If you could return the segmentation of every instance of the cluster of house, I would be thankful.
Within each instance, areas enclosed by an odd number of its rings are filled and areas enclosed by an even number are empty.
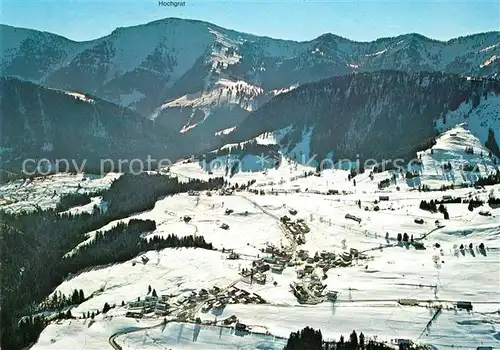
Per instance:
[[[212,309],[219,309],[223,308],[226,304],[235,304],[240,303],[244,304],[257,303],[265,303],[265,300],[260,297],[259,295],[250,293],[244,290],[235,287],[231,287],[224,291],[221,291],[219,287],[215,286],[210,290],[210,294],[214,295],[214,298],[206,301],[202,306],[202,311],[207,312]],[[208,290],[207,292],[207,298],[208,296]]]
[[[236,260],[240,259],[240,255],[237,253],[236,253],[232,250],[231,250],[227,258],[229,260]]]
[[[316,253],[313,257],[309,256],[308,252],[303,250],[299,250],[297,254],[299,259],[306,263],[305,267],[302,269],[298,269],[297,272],[298,277],[301,278],[316,267],[320,268],[326,273],[330,268],[339,267],[346,267],[351,265],[354,259],[363,259],[365,258],[364,254],[359,253],[356,249],[352,248],[348,251],[349,252],[345,251],[337,255],[333,252],[323,251],[320,253]]]
[[[266,253],[271,254],[271,256],[265,256],[253,261],[251,269],[244,269],[239,273],[246,278],[246,283],[251,283],[266,284],[266,272],[271,271],[272,273],[281,274],[287,265],[291,266],[295,265],[291,261],[291,256],[285,251],[271,245],[269,245],[262,251]]]
[[[225,196],[224,195],[228,196],[233,194],[233,190],[228,188],[224,188],[226,189],[222,189],[219,191],[219,195],[221,196]]]
[[[146,314],[153,313],[159,316],[166,316],[169,312],[168,296],[164,295],[159,296],[161,297],[153,296],[146,296],[144,299],[131,302],[128,303],[128,309],[126,313],[126,317],[141,318]]]
[[[281,216],[280,220],[288,232],[292,234],[298,244],[305,244],[305,234],[310,232],[310,229],[303,219],[298,219],[295,221],[286,215],[282,217]],[[290,213],[295,213],[296,215],[296,210],[290,210]]]
[[[223,320],[223,322],[222,323],[227,326],[230,325],[234,325],[234,328],[236,332],[237,335],[238,333],[239,332],[245,332],[249,330],[249,327],[246,325],[240,322],[239,322],[238,318],[234,315],[233,315]]]
[[[317,304],[323,302],[328,299],[335,301],[337,294],[335,291],[325,291],[326,287],[316,275],[311,275],[311,277],[308,281],[292,282],[290,285],[292,292],[297,299],[299,303],[304,304]]]

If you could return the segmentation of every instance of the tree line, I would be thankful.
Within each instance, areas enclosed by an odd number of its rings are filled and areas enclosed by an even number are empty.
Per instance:
[[[362,331],[358,334],[354,329],[347,339],[341,334],[339,341],[325,341],[320,330],[316,330],[310,327],[306,327],[299,331],[291,333],[283,350],[341,350],[379,350],[394,349],[382,342],[378,342],[372,339],[367,340]],[[408,344],[400,344],[398,349],[416,349],[421,348],[418,346],[411,346]]]
[[[89,267],[104,265],[112,263],[118,263],[127,261],[136,256],[140,253],[151,250],[159,250],[167,248],[192,247],[194,248],[213,249],[212,244],[206,242],[203,236],[189,236],[179,237],[173,234],[168,235],[166,238],[155,236],[151,238],[141,238],[142,234],[156,230],[156,225],[154,221],[150,220],[139,220],[133,219],[126,223],[119,223],[110,230],[103,232],[98,231],[93,241],[84,245],[75,254],[62,259],[62,274],[66,275],[71,273],[75,273]]]
[[[19,327],[18,321],[21,317],[37,312],[37,305],[44,300],[63,280],[67,271],[74,271],[63,265],[63,256],[69,251],[86,239],[85,233],[99,229],[112,221],[122,219],[141,211],[152,209],[156,201],[163,196],[191,191],[212,190],[222,187],[224,180],[218,177],[207,182],[196,180],[180,183],[177,178],[171,178],[163,175],[143,173],[135,176],[127,173],[113,182],[109,189],[103,193],[103,198],[108,204],[108,209],[105,213],[93,214],[86,213],[72,214],[67,213],[61,214],[52,209],[27,212],[7,213],[0,211],[0,240],[3,249],[0,259],[2,270],[0,277],[0,292],[1,298],[0,321],[2,325],[0,331],[1,347],[5,350],[22,348],[28,345],[31,338],[25,336],[24,330]],[[100,262],[108,260],[116,251],[109,250],[107,255],[99,251],[106,248],[107,242],[114,247],[129,247],[133,241],[137,242],[137,234],[131,231],[145,228],[137,226],[130,228],[121,227],[123,235],[117,234],[118,239],[111,239],[114,234],[97,241],[102,249],[90,246],[85,258],[74,257],[73,270],[87,265],[91,254],[99,256]],[[154,241],[144,248],[160,247],[176,243],[159,243]],[[194,243],[184,242],[184,244],[206,245],[198,241]],[[127,248],[128,255],[134,250]]]

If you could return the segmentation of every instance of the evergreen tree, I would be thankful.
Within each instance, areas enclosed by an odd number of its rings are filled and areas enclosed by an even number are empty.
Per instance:
[[[106,302],[103,307],[102,312],[104,314],[108,312],[111,308],[107,302]]]
[[[498,157],[500,157],[500,148],[497,142],[496,141],[494,132],[492,128],[489,128],[488,133],[488,137],[486,143],[485,141],[485,146],[495,155]]]
[[[449,220],[449,215],[448,211],[446,211],[442,214],[444,214],[444,218],[445,220]]]
[[[358,343],[358,339],[357,334],[354,329],[350,336],[350,347],[354,348],[352,349],[357,349]]]
[[[309,327],[307,327],[299,332],[291,332],[290,336],[284,349],[287,350],[300,350],[304,349],[317,350],[323,350],[323,344],[322,335],[320,330],[317,331]]]

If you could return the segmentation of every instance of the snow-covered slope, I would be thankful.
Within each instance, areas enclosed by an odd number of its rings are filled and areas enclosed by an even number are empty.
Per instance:
[[[55,208],[62,196],[72,193],[86,193],[90,194],[100,192],[110,187],[111,183],[121,175],[117,173],[110,173],[104,176],[100,176],[89,174],[72,175],[64,173],[60,173],[54,175],[29,179],[18,180],[9,182],[0,186],[0,209],[9,212],[33,211],[39,208],[43,210]],[[97,197],[94,202],[84,207],[73,208],[71,213],[90,210],[97,203]]]
[[[418,153],[418,157],[422,160],[422,166],[416,166],[421,172],[421,181],[426,184],[432,187],[436,187],[453,184],[458,185],[472,185],[480,178],[496,173],[500,163],[496,156],[489,157],[490,151],[484,146],[484,142],[476,137],[469,129],[468,124],[461,124],[443,133],[437,138],[436,143],[432,148]],[[467,149],[471,149],[474,153],[466,152]],[[446,167],[451,165],[451,169]],[[481,127],[479,130],[484,131]],[[497,164],[493,163],[497,160]]]
[[[105,302],[118,305],[104,316],[98,315],[93,322],[78,319],[53,323],[42,334],[34,349],[55,349],[71,341],[83,344],[82,349],[96,349],[107,341],[112,334],[118,333],[116,343],[134,349],[148,349],[156,345],[177,348],[218,349],[241,344],[233,338],[230,329],[217,329],[223,335],[215,339],[211,328],[203,325],[199,333],[192,330],[194,323],[170,323],[161,331],[162,317],[151,315],[132,324],[124,316],[130,306],[121,307],[121,301],[128,303],[146,295],[150,284],[159,294],[170,295],[174,307],[183,295],[216,285],[223,289],[230,286],[257,294],[266,300],[266,304],[229,304],[220,309],[201,311],[202,302],[176,309],[208,321],[221,320],[235,314],[241,322],[276,336],[287,337],[290,332],[309,326],[321,329],[324,337],[329,341],[350,333],[354,329],[387,341],[398,338],[406,338],[441,349],[451,344],[473,349],[476,345],[499,346],[494,325],[499,322],[496,312],[500,306],[498,294],[499,253],[498,249],[500,208],[483,207],[470,212],[464,203],[446,205],[450,214],[450,220],[443,220],[441,213],[429,213],[418,208],[421,200],[440,199],[444,195],[466,197],[470,194],[484,200],[492,193],[500,196],[500,188],[497,184],[486,191],[470,188],[449,190],[445,192],[419,192],[409,186],[403,177],[398,176],[396,183],[381,191],[376,187],[379,181],[390,176],[390,172],[377,173],[372,181],[367,173],[356,176],[357,185],[347,179],[348,172],[341,170],[324,170],[319,177],[287,178],[283,171],[282,182],[271,183],[257,182],[258,188],[266,191],[266,196],[237,191],[231,196],[201,194],[197,196],[179,195],[160,200],[153,210],[139,214],[136,218],[155,219],[158,228],[150,236],[170,233],[202,235],[217,248],[233,248],[241,254],[239,259],[227,260],[227,252],[196,249],[169,249],[148,252],[125,263],[99,267],[69,278],[55,289],[69,295],[74,289],[81,289],[91,298],[71,310],[74,316],[101,309]],[[249,284],[237,273],[243,268],[249,268],[257,255],[270,256],[259,251],[267,243],[285,246],[296,254],[301,248],[313,256],[315,252],[329,251],[341,255],[354,248],[367,255],[370,259],[355,261],[349,266],[329,269],[322,283],[339,293],[337,303],[325,302],[314,305],[300,305],[289,289],[289,283],[300,281],[295,272],[304,268],[306,262],[298,262],[298,266],[286,266],[282,274],[266,271],[266,284]],[[305,244],[292,248],[289,236],[279,228],[279,219],[292,209],[298,210],[296,216],[305,220],[311,231],[305,235]],[[396,234],[404,232],[420,240],[428,249],[420,250],[397,243]],[[254,335],[243,338],[252,345],[265,340],[268,347],[282,346],[282,340]],[[475,308],[470,312],[456,309],[454,305],[461,300],[470,300]],[[445,134],[435,147],[455,147]],[[325,196],[320,193],[332,188],[344,191],[344,195]],[[178,165],[171,170],[184,169],[184,176],[197,177],[198,173]],[[380,210],[375,212],[373,201],[383,194],[390,200],[378,202]],[[229,223],[230,230],[219,230],[213,221]],[[415,300],[416,307],[397,304],[400,299]],[[429,325],[434,313],[439,305],[444,307],[436,320]],[[361,218],[361,224],[345,218],[347,213]],[[184,215],[193,217],[188,225],[178,219]],[[473,243],[473,249],[459,250],[459,245]],[[490,210],[491,216],[478,215],[479,210]],[[487,248],[482,254],[477,246],[482,242]],[[156,324],[161,326],[148,330],[138,329]],[[415,217],[424,218],[422,225],[414,222]],[[445,227],[436,228],[434,221],[439,220]],[[223,214],[228,207],[235,211],[230,215]],[[118,334],[128,330],[134,331],[123,335]],[[280,195],[271,195],[271,189]]]
[[[479,98],[478,104],[474,106],[472,100],[465,101],[460,104],[457,109],[450,111],[444,116],[438,119],[436,125],[440,132],[450,129],[461,123],[466,123],[468,131],[469,130],[484,144],[488,137],[488,131],[491,129],[498,134],[500,134],[500,96],[493,94],[485,94]]]

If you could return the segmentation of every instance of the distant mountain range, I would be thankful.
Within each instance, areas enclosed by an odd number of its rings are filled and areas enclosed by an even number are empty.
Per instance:
[[[92,41],[76,42],[54,34],[2,25],[1,68],[2,76],[13,76],[55,89],[93,95],[102,103],[106,100],[115,105],[116,112],[123,107],[131,109],[127,114],[144,117],[144,125],[154,125],[154,135],[165,133],[160,139],[169,139],[168,147],[183,155],[204,151],[219,146],[223,138],[241,124],[238,131],[248,124],[247,117],[269,102],[279,95],[298,96],[299,86],[327,78],[355,73],[394,70],[408,72],[439,72],[468,76],[497,78],[500,71],[500,32],[490,32],[453,39],[445,42],[433,40],[417,34],[409,34],[367,42],[356,42],[328,33],[310,41],[300,42],[262,37],[225,29],[209,23],[191,20],[168,18],[143,25],[116,29],[109,35]],[[414,96],[410,93],[399,96],[409,102]],[[306,114],[298,117],[290,115],[289,118],[309,118]],[[115,125],[120,124],[119,118],[113,118]],[[377,90],[370,81],[370,89]],[[349,89],[340,83],[339,88]]]

